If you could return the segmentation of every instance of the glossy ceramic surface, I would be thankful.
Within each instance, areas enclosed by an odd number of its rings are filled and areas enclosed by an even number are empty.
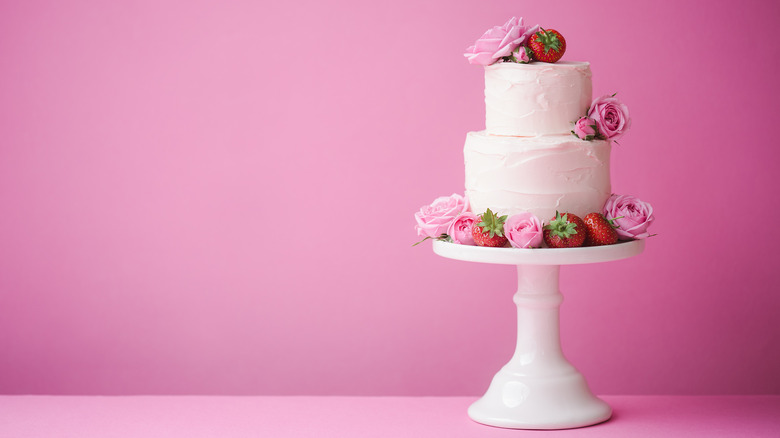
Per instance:
[[[564,297],[559,290],[560,265],[605,262],[627,258],[641,253],[644,248],[644,241],[635,241],[608,246],[565,249],[539,249],[485,248],[434,241],[434,252],[442,256],[465,261],[517,265],[518,287],[513,299],[518,311],[517,345],[513,357],[494,377],[485,395],[470,406],[467,413],[475,421],[492,426],[521,429],[562,429],[586,426],[606,421],[612,414],[611,408],[591,392],[584,377],[565,357],[561,349],[559,327],[559,309]]]

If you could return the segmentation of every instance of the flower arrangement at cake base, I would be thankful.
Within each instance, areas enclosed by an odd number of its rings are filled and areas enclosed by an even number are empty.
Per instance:
[[[457,194],[447,197],[439,197],[430,204],[422,207],[415,215],[417,233],[422,239],[415,244],[431,239],[466,245],[493,247],[509,247],[521,249],[550,248],[566,248],[609,245],[624,241],[643,239],[653,236],[647,232],[654,219],[653,206],[633,196],[612,194],[601,211],[589,213],[582,218],[570,212],[558,212],[545,223],[529,211],[511,215],[501,215],[488,209],[484,212],[477,214],[469,210],[468,198]]]

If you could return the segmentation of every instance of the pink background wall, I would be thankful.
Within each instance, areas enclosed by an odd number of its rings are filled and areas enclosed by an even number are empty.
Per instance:
[[[466,263],[435,257],[428,244],[414,248],[413,212],[437,196],[463,191],[462,148],[466,132],[484,128],[482,69],[467,64],[461,52],[486,29],[516,15],[561,31],[568,39],[566,59],[592,62],[595,95],[617,92],[633,111],[634,127],[613,153],[613,190],[638,196],[656,206],[655,236],[641,257],[613,263],[563,268],[562,338],[565,353],[600,394],[731,394],[780,392],[780,348],[778,267],[778,115],[780,42],[774,29],[780,6],[763,1],[693,2],[466,2],[460,1],[334,2],[80,1],[0,2],[0,393],[99,394],[332,394],[477,395],[512,354],[515,339],[514,268]]]

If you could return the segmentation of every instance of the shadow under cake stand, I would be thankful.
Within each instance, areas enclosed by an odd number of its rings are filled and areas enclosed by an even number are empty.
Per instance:
[[[563,429],[587,426],[607,421],[612,413],[610,406],[591,392],[584,377],[563,355],[560,342],[559,310],[563,297],[559,290],[560,265],[585,264],[621,260],[640,254],[646,246],[643,239],[606,246],[554,249],[549,248],[535,249],[491,248],[456,244],[440,241],[433,241],[433,251],[442,257],[471,262],[516,265],[518,274],[518,288],[513,298],[518,310],[518,328],[516,349],[512,358],[494,377],[485,395],[469,407],[468,414],[475,422],[498,427],[520,429]]]

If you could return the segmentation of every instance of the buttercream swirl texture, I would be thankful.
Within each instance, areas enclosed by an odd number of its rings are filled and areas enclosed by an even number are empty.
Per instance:
[[[556,211],[573,213],[582,217],[588,213],[600,211],[611,194],[610,171],[611,142],[602,140],[584,141],[570,135],[549,135],[537,137],[511,137],[493,136],[484,131],[468,133],[464,149],[466,194],[473,212],[480,213],[488,208],[501,214],[513,215],[524,212],[531,212],[545,222],[554,216]]]
[[[553,64],[538,62],[523,64],[504,62],[485,67],[486,131],[491,134],[513,136],[532,136],[569,134],[573,123],[586,113],[591,103],[592,94],[591,71],[587,62],[558,62]]]

